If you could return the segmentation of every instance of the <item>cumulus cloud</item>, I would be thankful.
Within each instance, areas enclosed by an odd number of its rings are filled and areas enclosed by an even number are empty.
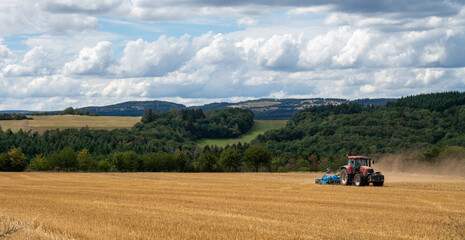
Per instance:
[[[124,49],[122,58],[120,59],[118,68],[113,70],[124,76],[161,76],[166,74],[179,68],[181,64],[193,55],[192,45],[189,41],[190,37],[186,35],[178,39],[177,38],[162,36],[153,42],[148,42],[141,39],[134,41],[129,41]]]
[[[299,55],[299,51],[298,47],[299,41],[295,39],[292,35],[287,34],[282,36],[274,35],[267,41],[263,45],[258,51],[258,60],[260,65],[263,66],[274,69],[281,69],[283,70],[295,68]]]
[[[4,76],[8,77],[27,76],[50,75],[54,71],[56,67],[53,63],[53,54],[49,50],[42,47],[35,47],[29,51],[25,54],[23,59],[20,63],[16,64],[10,64],[6,66],[3,70]]]
[[[75,60],[69,62],[64,65],[64,70],[65,74],[103,74],[111,63],[113,58],[113,53],[112,46],[111,42],[105,41],[103,42],[99,42],[95,47],[91,48],[83,48],[79,53]]]

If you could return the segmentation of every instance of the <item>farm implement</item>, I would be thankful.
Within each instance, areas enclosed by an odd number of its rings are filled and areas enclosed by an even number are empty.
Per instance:
[[[357,186],[368,186],[371,182],[375,186],[383,186],[384,182],[384,176],[379,172],[375,172],[371,166],[372,163],[375,163],[370,158],[363,156],[348,156],[348,161],[347,165],[342,166],[339,172],[335,173],[334,176],[327,176],[326,174],[321,178],[315,180],[315,184],[334,184],[351,185],[353,184]],[[328,168],[326,172],[328,174],[331,170]]]
[[[332,176],[327,176],[325,173],[322,178],[316,179],[315,182],[317,184],[323,184],[321,185],[328,184],[340,184],[340,180],[339,173],[336,173]]]

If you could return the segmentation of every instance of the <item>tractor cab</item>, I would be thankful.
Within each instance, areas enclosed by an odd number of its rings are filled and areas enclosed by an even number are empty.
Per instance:
[[[348,164],[343,167],[346,167],[350,174],[353,174],[361,172],[366,172],[367,169],[372,169],[371,166],[371,158],[369,158],[365,156],[348,156]]]

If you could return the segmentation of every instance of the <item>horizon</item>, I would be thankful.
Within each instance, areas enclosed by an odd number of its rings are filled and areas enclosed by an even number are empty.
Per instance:
[[[149,100],[129,100],[129,101],[113,103],[108,105],[94,106],[68,106],[64,108],[71,107],[75,109],[89,108],[96,107],[105,107],[110,106],[132,102],[155,102],[155,101],[171,103],[179,104],[188,107],[201,106],[209,104],[222,103],[235,104],[243,102],[261,100],[269,99],[274,100],[287,100],[294,99],[298,100],[315,99],[336,99],[341,100],[352,101],[368,99],[401,99],[400,98],[360,98],[354,99],[336,98],[314,97],[310,98],[258,98],[246,100],[226,102],[221,102],[217,101],[204,103],[200,104],[196,104],[188,105],[180,103],[162,100],[155,99]],[[16,111],[17,112],[23,111],[28,112],[51,112],[65,110],[63,109],[47,110],[43,110],[35,111],[37,110],[17,109],[0,109],[0,112]],[[405,95],[401,97],[406,97]]]
[[[289,2],[273,1],[231,1],[177,0],[166,1],[80,0],[46,0],[38,2],[30,0],[4,0],[0,17],[0,111],[19,109],[23,111],[56,111],[71,106],[104,106],[131,101],[168,101],[192,107],[217,102],[237,102],[267,98],[338,98],[351,100],[369,98],[396,98],[427,93],[465,90],[465,4],[458,0],[374,2],[370,0],[350,1],[308,1],[298,0]]]

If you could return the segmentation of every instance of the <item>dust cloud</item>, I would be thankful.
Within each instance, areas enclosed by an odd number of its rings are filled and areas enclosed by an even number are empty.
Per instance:
[[[415,156],[415,154],[407,155],[392,154],[390,155],[380,155],[372,158],[376,163],[372,165],[375,171],[381,171],[385,176],[385,182],[465,182],[465,159],[459,159],[455,158],[447,159],[442,159],[438,162],[430,163],[418,160]]]

